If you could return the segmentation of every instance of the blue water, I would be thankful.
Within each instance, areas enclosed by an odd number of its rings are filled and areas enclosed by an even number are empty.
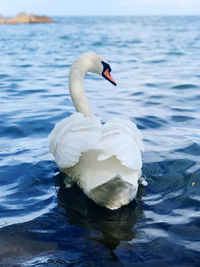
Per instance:
[[[54,18],[55,22],[51,24],[9,25],[0,25],[0,153],[0,258],[1,266],[77,266],[199,266],[200,262],[200,105],[200,17],[85,17],[75,18]],[[96,206],[76,187],[65,189],[63,182],[64,177],[54,162],[48,148],[48,135],[53,128],[55,123],[75,112],[67,87],[69,67],[78,55],[88,51],[93,51],[105,57],[111,64],[112,74],[118,85],[116,88],[102,78],[91,74],[86,76],[85,86],[93,111],[104,121],[114,116],[122,116],[135,122],[142,131],[146,149],[143,155],[143,173],[149,183],[147,187],[140,187],[136,201],[114,212]]]

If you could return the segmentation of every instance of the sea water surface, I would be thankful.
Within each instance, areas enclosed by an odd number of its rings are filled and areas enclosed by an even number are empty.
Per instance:
[[[200,17],[74,17],[60,18],[56,17],[52,24],[0,25],[0,178],[0,266],[161,266],[199,266],[200,262],[200,29]],[[77,187],[65,188],[63,182],[64,176],[59,170],[49,152],[48,143],[48,135],[57,122],[75,112],[68,90],[68,73],[70,66],[79,55],[89,51],[96,52],[108,60],[112,68],[112,74],[118,85],[116,88],[102,78],[92,74],[86,75],[85,86],[90,103],[95,114],[104,122],[115,115],[134,121],[142,131],[146,149],[143,155],[143,173],[149,185],[140,187],[136,201],[116,211],[111,211],[98,207],[83,194]]]

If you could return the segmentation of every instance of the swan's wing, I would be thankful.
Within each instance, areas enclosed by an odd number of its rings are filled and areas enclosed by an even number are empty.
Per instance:
[[[129,120],[123,119],[122,119],[115,117],[110,120],[104,125],[103,130],[104,135],[108,135],[112,134],[113,131],[123,132],[131,136],[134,140],[141,151],[145,150],[144,149],[144,145],[142,141],[142,135],[140,131],[137,127],[136,124]]]
[[[68,168],[74,166],[78,162],[82,152],[85,152],[94,148],[96,144],[100,141],[101,131],[101,124],[99,120],[95,117],[90,117],[86,118],[80,113],[75,113],[69,117],[64,119],[60,122],[56,124],[53,130],[49,136],[49,142],[50,152],[54,155],[56,163],[62,168]]]
[[[112,156],[114,156],[121,161],[122,165],[135,170],[140,170],[142,166],[142,161],[141,154],[140,150],[144,149],[142,141],[142,137],[140,132],[137,128],[135,124],[130,121],[126,120],[122,120],[118,118],[114,118],[107,122],[102,128],[102,138],[99,147],[102,151],[97,160],[104,160]]]

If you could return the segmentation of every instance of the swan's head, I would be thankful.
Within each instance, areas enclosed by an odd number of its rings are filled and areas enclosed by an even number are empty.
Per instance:
[[[116,84],[110,73],[111,73],[111,68],[107,61],[102,57],[94,53],[88,52],[90,53],[86,53],[79,57],[75,63],[81,64],[85,72],[90,72],[95,73],[101,76],[102,76],[116,86]]]

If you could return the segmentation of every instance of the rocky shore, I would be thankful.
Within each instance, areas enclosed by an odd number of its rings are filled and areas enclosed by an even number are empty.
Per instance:
[[[45,16],[40,16],[33,14],[27,15],[27,14],[23,12],[18,14],[14,17],[10,18],[6,18],[2,16],[0,16],[0,24],[12,24],[29,23],[49,23],[54,21],[49,17]]]

